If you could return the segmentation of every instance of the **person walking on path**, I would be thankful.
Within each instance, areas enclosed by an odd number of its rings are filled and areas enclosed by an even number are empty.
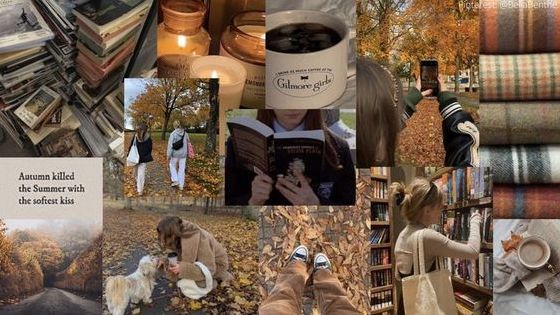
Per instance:
[[[143,195],[146,173],[146,169],[147,163],[153,161],[152,152],[152,140],[149,134],[147,125],[144,123],[140,123],[138,126],[134,137],[130,144],[128,153],[134,144],[137,148],[139,157],[138,165],[137,163],[134,167],[134,177],[136,181],[137,192],[139,196]]]
[[[171,187],[177,187],[181,192],[185,185],[185,179],[186,167],[188,152],[189,137],[185,129],[181,125],[180,121],[176,120],[173,122],[174,130],[169,136],[167,148],[167,159],[169,163],[169,168],[171,180]]]

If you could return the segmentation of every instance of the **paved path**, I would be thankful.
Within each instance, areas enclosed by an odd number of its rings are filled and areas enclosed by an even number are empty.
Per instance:
[[[85,299],[62,289],[54,288],[46,288],[45,290],[18,303],[0,308],[0,315],[31,315],[29,314],[38,315],[99,315],[101,312],[101,304],[97,302]]]

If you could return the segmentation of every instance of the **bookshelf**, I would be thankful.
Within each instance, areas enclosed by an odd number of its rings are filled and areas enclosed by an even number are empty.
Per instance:
[[[452,240],[466,244],[469,236],[471,214],[475,211],[479,211],[482,215],[481,232],[482,243],[479,258],[474,260],[466,259],[445,258],[444,264],[452,273],[452,281],[459,314],[486,314],[485,310],[492,306],[492,253],[493,249],[492,236],[492,182],[491,173],[488,168],[443,168],[435,171],[432,177],[433,182],[441,188],[444,194],[445,206],[441,216],[439,225],[435,226],[436,230]]]
[[[371,207],[370,265],[371,289],[370,288],[371,308],[371,314],[389,315],[395,314],[396,307],[396,291],[394,283],[394,230],[392,221],[393,217],[392,208],[389,203],[390,168],[384,167],[373,167],[371,170],[371,184],[372,188]]]

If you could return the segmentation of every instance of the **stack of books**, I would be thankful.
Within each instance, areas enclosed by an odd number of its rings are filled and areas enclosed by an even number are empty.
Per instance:
[[[372,251],[370,257],[370,265],[377,266],[381,265],[384,266],[390,265],[390,249],[386,248],[381,248],[383,249],[377,249]]]
[[[372,272],[372,287],[378,287],[390,285],[394,282],[393,281],[392,270],[388,269],[384,270],[383,270]]]
[[[469,292],[455,291],[454,294],[457,302],[457,306],[459,314],[464,315],[480,315],[484,313],[484,310],[489,300],[488,297],[477,295]]]
[[[84,107],[92,109],[100,103],[107,94],[114,90],[123,77],[126,64],[134,50],[138,36],[151,3],[149,0],[102,0],[92,1],[75,7],[72,11],[76,18],[77,32],[77,47],[76,70],[81,78],[73,85]]]
[[[389,221],[389,205],[385,203],[375,203],[371,205],[371,209],[373,218],[373,221]]]

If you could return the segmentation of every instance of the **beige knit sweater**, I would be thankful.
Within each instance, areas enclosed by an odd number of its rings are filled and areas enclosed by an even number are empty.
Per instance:
[[[414,243],[412,236],[414,232],[425,228],[424,237],[425,265],[427,270],[429,270],[437,257],[446,257],[470,259],[477,259],[480,251],[481,238],[480,233],[480,216],[474,216],[470,222],[470,232],[467,244],[450,240],[450,239],[438,232],[423,225],[417,224],[408,224],[399,235],[396,242],[395,248],[396,270],[403,275],[410,275],[413,271],[413,256],[412,252]]]

